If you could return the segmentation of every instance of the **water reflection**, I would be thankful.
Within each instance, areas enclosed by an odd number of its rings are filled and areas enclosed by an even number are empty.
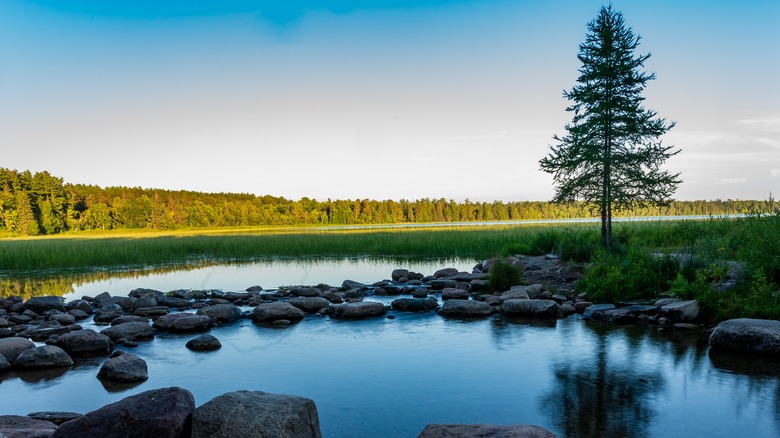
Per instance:
[[[666,380],[659,371],[646,368],[645,364],[638,361],[641,356],[637,353],[646,336],[637,331],[613,332],[608,325],[584,325],[590,329],[590,343],[593,347],[593,352],[574,351],[564,359],[551,364],[554,380],[553,389],[542,397],[542,404],[565,437],[649,437],[649,427],[656,412],[652,404],[653,399],[666,390]]]

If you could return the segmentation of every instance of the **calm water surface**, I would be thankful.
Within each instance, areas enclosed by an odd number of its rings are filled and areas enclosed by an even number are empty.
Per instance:
[[[224,392],[246,389],[306,396],[316,401],[324,437],[414,437],[429,423],[528,423],[543,426],[563,437],[775,437],[780,435],[780,381],[777,361],[708,355],[706,336],[670,334],[644,327],[618,328],[573,317],[551,322],[510,320],[499,317],[469,321],[446,319],[434,314],[408,314],[391,312],[397,319],[380,318],[360,321],[341,321],[313,315],[288,328],[271,328],[243,320],[211,330],[224,346],[216,352],[194,353],[183,346],[193,335],[162,334],[129,350],[148,361],[150,380],[133,387],[105,387],[95,377],[103,358],[80,362],[71,368],[44,373],[7,373],[0,376],[0,413],[23,415],[33,411],[56,410],[84,412],[149,389],[176,385],[193,392],[197,406]],[[309,267],[305,278],[279,280],[277,284],[320,283],[339,284],[345,278],[369,282],[387,277],[394,266],[384,266],[381,274],[370,273],[361,278],[341,272],[337,280],[321,279],[319,268]],[[207,277],[197,277],[190,283],[168,287],[164,280],[118,287],[124,293],[135,287],[174,288],[211,288],[217,285],[196,286]],[[242,289],[253,284],[266,285],[261,274],[232,272]],[[474,264],[465,260],[461,270]],[[342,269],[322,267],[322,272]],[[78,289],[73,294],[82,295],[87,291]]]

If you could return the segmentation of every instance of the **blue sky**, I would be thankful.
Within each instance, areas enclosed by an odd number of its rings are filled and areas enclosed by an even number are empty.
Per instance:
[[[0,10],[0,167],[48,171],[73,183],[265,194],[285,197],[407,199],[424,197],[481,200],[547,200],[553,196],[552,180],[537,165],[570,118],[562,92],[576,83],[578,47],[602,3],[588,0],[514,1],[481,0],[317,1],[176,1],[2,0]],[[643,39],[638,51],[654,53],[645,67],[658,75],[646,88],[647,106],[678,124],[663,140],[683,150],[666,164],[669,170],[683,172],[677,199],[763,199],[780,191],[780,1],[616,1],[612,4]]]

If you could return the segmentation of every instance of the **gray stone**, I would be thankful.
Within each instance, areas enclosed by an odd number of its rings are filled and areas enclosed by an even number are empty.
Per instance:
[[[312,287],[297,287],[290,290],[291,295],[302,297],[319,297],[322,292],[320,289]]]
[[[318,312],[323,309],[328,307],[331,303],[326,299],[318,296],[310,297],[304,297],[299,297],[287,299],[287,302],[309,314],[313,314]]]
[[[435,279],[428,283],[429,287],[434,290],[443,290],[447,288],[454,288],[458,285],[456,280],[440,279]]]
[[[430,311],[434,310],[438,306],[438,302],[435,298],[432,297],[428,298],[402,298],[394,300],[391,304],[392,308],[399,311],[419,312]]]
[[[154,337],[154,329],[146,322],[126,322],[126,323],[115,325],[99,332],[107,336],[114,342],[116,342],[121,339],[132,341],[146,339],[150,339]]]
[[[211,323],[211,318],[205,315],[199,315],[192,313],[175,313],[161,316],[154,321],[153,326],[156,330],[175,332],[195,332],[209,330]]]
[[[49,438],[58,426],[52,422],[34,419],[26,416],[10,415],[0,415],[0,436],[4,436],[8,438]]]
[[[742,352],[775,357],[780,357],[780,321],[742,318],[728,320],[720,323],[713,331],[710,337],[710,346],[713,351],[721,351]]]
[[[488,304],[484,302],[472,300],[447,300],[442,306],[438,313],[439,315],[449,317],[486,317],[491,315],[494,309]]]
[[[4,356],[7,361],[12,364],[24,350],[35,348],[35,344],[28,339],[20,337],[9,337],[0,339],[0,355]]]
[[[75,323],[76,319],[74,316],[66,313],[59,314],[53,315],[49,317],[49,321],[55,321],[60,324],[64,326],[70,325]]]
[[[65,313],[65,309],[62,298],[57,296],[40,296],[31,298],[24,303],[24,307],[27,309],[40,314],[48,310],[54,309]]]
[[[45,345],[22,351],[13,363],[14,367],[29,369],[46,368],[53,368],[64,367],[72,365],[73,361],[69,355],[62,349],[56,346],[50,345]]]
[[[557,317],[559,304],[556,301],[550,300],[512,299],[502,302],[500,309],[501,313],[508,316],[513,316],[544,317],[553,318]]]
[[[526,300],[530,299],[527,290],[519,288],[514,288],[502,293],[499,298],[499,302],[503,303],[504,301],[509,300],[515,299],[520,300]]]
[[[0,372],[4,371],[10,368],[11,366],[10,362],[6,359],[4,355],[0,354]]]
[[[688,301],[682,301],[664,305],[658,309],[658,315],[666,317],[669,320],[673,322],[693,322],[698,319],[700,311],[698,301],[694,300],[690,300]]]
[[[232,322],[241,318],[243,314],[242,310],[238,306],[231,304],[217,304],[201,308],[195,313],[199,315],[205,315],[217,322],[222,323]]]
[[[197,408],[193,416],[193,438],[231,438],[235,437],[256,438],[283,438],[287,437],[306,438],[322,438],[316,405],[310,399],[298,396],[266,393],[261,391],[237,391],[218,396]]]
[[[57,425],[64,424],[62,423],[78,418],[83,414],[73,412],[53,411],[45,411],[43,412],[36,412],[28,414],[27,417],[38,420],[48,421]]]
[[[193,395],[185,389],[174,387],[151,390],[128,397],[88,413],[74,420],[62,424],[53,434],[51,438],[86,438],[135,437],[176,438],[190,437],[192,432],[192,417],[195,407]],[[230,421],[228,417],[222,421]]]
[[[146,362],[141,358],[133,354],[125,353],[118,356],[106,360],[101,367],[97,375],[98,379],[114,382],[127,383],[140,382],[148,379],[148,370]]]
[[[442,300],[458,299],[465,300],[469,299],[469,293],[465,290],[454,288],[446,288],[442,290]]]
[[[403,279],[408,280],[409,272],[407,269],[396,269],[392,271],[391,275],[391,279],[396,282],[400,281]]]
[[[177,309],[186,309],[192,307],[192,302],[187,299],[171,297],[161,297],[156,299],[157,305]]]
[[[137,309],[132,314],[136,316],[149,317],[158,317],[163,316],[169,314],[170,310],[167,306],[154,306],[152,307],[148,307]]]
[[[557,438],[555,434],[541,427],[529,425],[504,425],[482,424],[431,424],[426,426],[417,438]]]
[[[133,322],[140,322],[148,324],[149,318],[144,317],[136,315],[123,315],[119,317],[112,320],[111,323],[112,326]]]
[[[153,296],[145,295],[138,298],[134,304],[134,309],[138,309],[150,307],[154,307],[159,305],[157,300]]]
[[[558,313],[565,317],[573,314],[577,312],[574,306],[568,303],[565,303],[558,306]]]
[[[95,322],[103,322],[108,323],[117,318],[123,314],[124,310],[119,304],[108,304],[110,305],[102,306],[96,310],[93,318]]]
[[[629,310],[625,309],[611,309],[601,312],[597,312],[592,315],[592,319],[597,319],[616,324],[626,324],[634,322],[638,319],[635,314]]]
[[[350,280],[344,280],[342,284],[342,287],[344,290],[357,289],[367,288],[368,286],[366,284]]]
[[[255,307],[251,315],[252,319],[257,322],[271,322],[278,320],[299,321],[304,318],[305,314],[303,311],[286,302],[274,302],[261,304]]]
[[[636,304],[623,307],[623,309],[630,311],[638,315],[644,314],[652,316],[656,314],[659,308],[653,305],[647,305]]]
[[[213,351],[221,348],[222,346],[221,342],[215,337],[211,335],[202,335],[188,341],[185,346],[189,349],[195,351]]]
[[[594,304],[596,305],[591,305],[586,308],[583,312],[583,317],[586,318],[601,319],[599,315],[595,315],[598,313],[602,313],[608,310],[611,310],[617,308],[612,304]]]
[[[386,314],[387,310],[384,304],[377,302],[372,302],[367,301],[363,302],[336,304],[329,306],[328,312],[331,317],[337,319],[360,319],[370,317],[382,316]]]
[[[60,336],[54,344],[67,352],[72,357],[76,358],[80,357],[99,356],[108,355],[113,348],[113,344],[110,338],[104,334],[98,333],[90,329],[85,329],[64,334]]]
[[[654,304],[655,307],[659,308],[669,304],[670,304],[682,301],[678,298],[664,298],[657,300]]]

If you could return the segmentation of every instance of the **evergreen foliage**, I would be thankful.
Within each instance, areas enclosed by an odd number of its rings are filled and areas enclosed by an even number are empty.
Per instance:
[[[557,187],[554,202],[565,203],[579,200],[598,206],[602,224],[602,242],[607,249],[612,247],[612,219],[614,210],[629,208],[635,205],[667,205],[680,181],[679,175],[661,170],[661,164],[680,151],[662,145],[658,138],[674,126],[651,110],[644,108],[642,92],[648,81],[656,77],[640,70],[651,54],[634,55],[640,40],[625,23],[621,13],[613,10],[611,6],[602,7],[596,19],[589,23],[585,42],[581,44],[578,58],[582,64],[577,84],[563,96],[573,103],[566,110],[574,113],[571,123],[565,126],[567,135],[553,137],[558,144],[551,146],[551,153],[540,161],[541,169],[553,175]]]

